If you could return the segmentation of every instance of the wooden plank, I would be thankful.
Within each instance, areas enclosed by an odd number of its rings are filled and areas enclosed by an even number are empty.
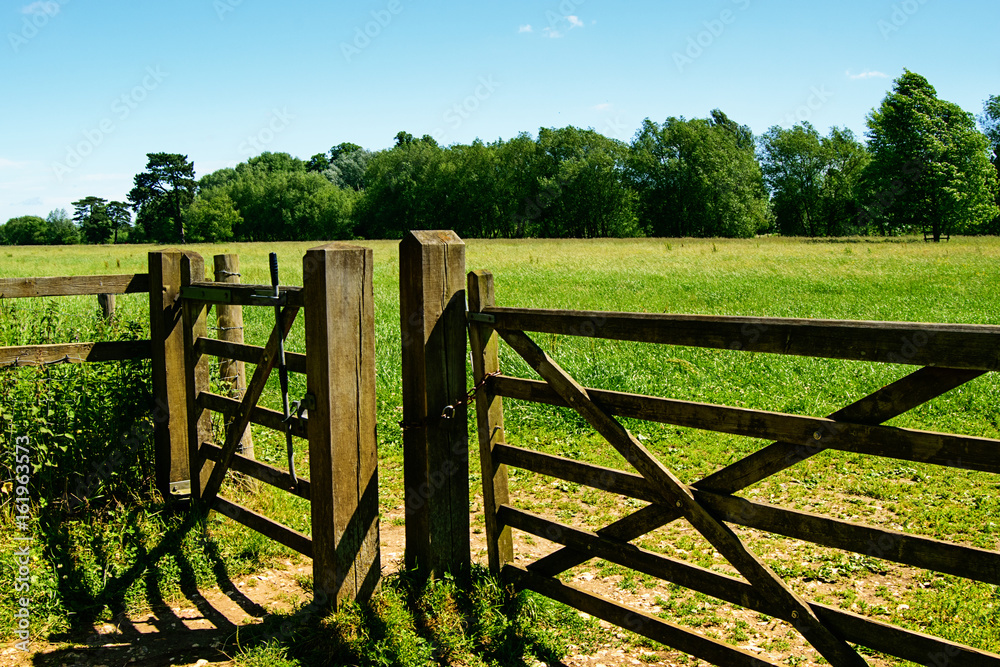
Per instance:
[[[977,377],[984,372],[950,369],[923,368],[830,415],[834,419],[848,419],[868,424],[875,424],[903,413]],[[708,476],[695,484],[696,488],[712,490],[724,494],[734,493],[773,474],[826,449],[820,442],[807,446],[777,442]],[[656,526],[655,521],[623,520],[609,527],[608,535],[625,541],[629,541],[680,517],[680,512],[661,512],[662,523]],[[589,556],[562,549],[542,559],[546,574],[552,576],[587,560]],[[650,511],[647,516],[656,516]]]
[[[457,408],[451,419],[442,419],[443,409],[466,395],[466,371],[465,244],[451,231],[413,231],[400,242],[400,312],[402,347],[403,432],[406,535],[406,568],[430,575],[468,570],[471,565],[467,410],[464,405]]]
[[[886,560],[995,584],[1000,584],[1000,553],[865,525],[846,522],[816,514],[756,503],[731,496],[724,496],[695,489],[694,496],[720,520],[826,546],[880,558]],[[544,475],[651,502],[659,502],[657,491],[642,476],[506,445],[498,445],[495,449],[497,459],[507,464]]]
[[[532,590],[601,619],[714,664],[729,667],[763,667],[776,665],[761,659],[753,654],[699,634],[646,613],[595,596],[557,580],[536,575],[516,565],[507,564],[501,572],[504,580],[518,588]]]
[[[278,542],[291,549],[308,557],[313,558],[313,541],[307,536],[272,520],[250,509],[232,502],[221,496],[216,496],[213,503],[213,509],[251,529],[256,531],[269,538]]]
[[[155,404],[153,413],[156,480],[157,487],[163,497],[169,500],[183,495],[187,498],[190,476],[190,456],[187,437],[187,405],[185,375],[185,346],[179,297],[180,283],[180,261],[184,253],[178,249],[148,253],[151,354],[151,368],[153,395]]]
[[[795,446],[801,454],[796,460],[806,458],[807,454],[825,449],[833,449],[927,463],[1000,473],[1000,440],[875,425],[855,424],[828,418],[819,418],[700,403],[587,388],[587,392],[598,406],[609,414],[750,437],[777,440]],[[543,382],[513,378],[497,377],[493,382],[498,394],[505,397],[563,406],[568,404],[552,387]]]
[[[494,448],[505,440],[502,400],[490,383],[481,387],[476,396],[476,412],[480,459],[483,483],[483,499],[488,559],[490,569],[496,576],[504,565],[514,560],[512,538],[510,528],[497,523],[496,512],[498,507],[509,500],[507,468],[494,457]],[[488,375],[499,371],[498,350],[499,337],[488,325],[472,322],[469,327],[474,383],[479,386]],[[467,283],[469,311],[475,313],[495,304],[493,275],[485,271],[468,273]]]
[[[694,497],[690,488],[685,485],[634,438],[621,424],[601,410],[590,398],[586,391],[525,334],[518,331],[501,331],[501,337],[582,416],[634,467],[662,494],[665,501],[682,511],[685,518],[744,576],[782,608],[781,617],[793,625],[835,667],[868,665],[846,642],[822,625],[803,599],[794,592],[765,564],[749,551],[736,534],[726,525],[716,520]]]
[[[15,366],[38,366],[61,363],[83,363],[117,361],[135,359],[149,359],[153,353],[150,340],[126,340],[126,341],[67,343],[21,346],[0,347],[0,368]]]
[[[114,319],[116,310],[116,295],[112,294],[102,293],[97,295],[98,304],[101,310],[103,319],[109,322]]]
[[[192,282],[191,287],[216,290],[224,289],[228,291],[231,298],[228,304],[236,306],[273,306],[273,302],[256,298],[262,295],[273,296],[273,287],[269,285],[239,284],[227,284],[223,285],[210,281]],[[303,287],[281,285],[280,292],[286,296],[285,306],[300,308],[304,307]]]
[[[204,460],[200,455],[199,449],[202,442],[210,441],[213,436],[210,414],[196,402],[198,394],[210,389],[210,371],[207,357],[199,354],[195,348],[194,341],[207,334],[207,322],[208,308],[206,304],[192,301],[181,301],[185,372],[185,389],[189,467],[191,474],[190,490],[192,498],[198,500],[213,470],[213,464]],[[204,259],[196,253],[187,253],[180,257],[180,284],[181,290],[192,282],[204,279]]]
[[[986,325],[791,319],[665,314],[654,314],[509,308],[490,308],[487,312],[495,317],[495,329],[503,331],[526,331],[675,345],[774,353],[790,355],[981,370],[1000,370],[1000,326]]]
[[[308,250],[303,260],[307,370],[307,389],[316,404],[310,410],[308,423],[314,547],[313,574],[314,592],[338,607],[347,602],[366,602],[378,587],[381,573],[380,554],[376,425],[373,250],[335,242]]]
[[[196,342],[197,349],[202,354],[218,357],[226,357],[247,363],[258,364],[264,352],[264,348],[259,346],[226,342],[210,338],[199,338]],[[286,365],[289,371],[305,374],[307,370],[305,354],[290,352],[286,351]]]
[[[224,344],[238,345],[244,343],[244,324],[242,306],[225,304],[216,304],[217,327],[218,339]],[[245,392],[247,382],[244,362],[227,356],[221,356],[218,361],[219,376],[223,394],[240,400]],[[238,254],[218,254],[213,257],[215,283],[240,284],[240,263]],[[251,430],[247,428],[237,452],[251,459],[255,456]]]
[[[657,554],[617,540],[610,540],[594,533],[532,515],[509,507],[502,507],[501,512],[504,519],[519,529],[564,545],[574,545],[575,549],[711,596],[727,602],[774,616],[778,616],[776,607],[749,584],[742,580]],[[907,630],[835,608],[811,602],[810,607],[822,621],[845,640],[922,664],[935,664],[928,659],[940,655],[956,659],[953,664],[997,667],[1000,663],[1000,656],[928,635]],[[527,565],[527,570],[539,577],[539,561]]]
[[[231,398],[208,392],[200,392],[197,398],[199,407],[226,415],[228,418],[237,414],[241,402]],[[284,413],[259,406],[253,406],[251,413],[250,422],[284,433]],[[291,431],[294,436],[302,438],[308,438],[308,418],[292,416],[290,420]]]
[[[309,480],[298,477],[294,486],[291,483],[291,478],[288,472],[236,453],[231,460],[231,469],[244,474],[288,492],[306,500],[311,500],[311,490]],[[221,456],[222,448],[211,443],[202,443],[200,450],[203,457],[211,461],[218,461]]]
[[[808,512],[786,509],[733,497],[695,490],[695,497],[721,520],[817,544],[862,554],[1000,586],[1000,553],[952,543],[839,520]]]
[[[0,298],[23,298],[57,296],[139,293],[146,293],[150,291],[151,280],[148,274],[107,275],[52,277],[0,278]]]
[[[924,367],[829,415],[828,419],[872,425],[880,424],[960,386],[982,375],[985,371],[975,371]],[[814,455],[825,450],[826,446],[819,441],[806,447],[792,443],[776,442],[708,476],[695,485],[699,488],[726,494],[734,493]]]
[[[297,307],[284,307],[281,312],[282,327],[273,329],[266,345],[263,357],[254,372],[235,419],[227,433],[226,440],[219,460],[212,469],[210,477],[200,497],[210,508],[221,487],[224,476],[244,432],[250,422],[250,417],[264,388],[268,377],[276,362],[278,343],[289,331],[299,310]]]

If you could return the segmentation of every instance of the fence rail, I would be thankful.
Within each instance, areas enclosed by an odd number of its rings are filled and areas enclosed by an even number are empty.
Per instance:
[[[86,295],[148,293],[150,289],[150,280],[149,273],[139,274],[85,276],[0,278],[0,299]]]

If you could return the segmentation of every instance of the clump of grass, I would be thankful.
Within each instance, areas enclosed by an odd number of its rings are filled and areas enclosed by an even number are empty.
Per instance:
[[[490,576],[486,570],[476,566],[468,576],[456,578],[449,575],[422,584],[406,573],[397,573],[385,579],[380,590],[366,604],[346,604],[341,610],[322,617],[307,606],[291,614],[270,616],[256,631],[256,639],[242,633],[236,665],[254,665],[262,658],[274,655],[295,665],[355,665],[359,667],[425,667],[430,664],[461,665],[468,667],[508,666],[555,661],[565,655],[571,642],[590,651],[605,634],[592,619],[585,620],[570,608],[528,592],[516,592]]]

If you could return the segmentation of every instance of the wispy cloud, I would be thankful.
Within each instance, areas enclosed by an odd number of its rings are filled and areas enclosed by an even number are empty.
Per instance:
[[[571,15],[566,17],[566,18],[570,25],[570,28],[582,27],[584,26],[583,22],[579,17],[574,15]]]
[[[599,111],[605,111],[610,109],[613,105],[610,103],[602,103],[594,106],[593,109]]]
[[[529,24],[525,24],[527,25],[523,25],[519,26],[518,33],[529,33],[533,32],[533,27]]]
[[[849,69],[845,73],[848,78],[852,80],[860,80],[872,78],[889,78],[888,75],[882,72],[873,70],[862,72],[858,74],[852,74]]]
[[[59,13],[60,7],[59,3],[53,0],[38,0],[22,7],[21,12],[23,14],[35,15],[46,14],[51,16]]]
[[[549,18],[549,25],[541,29],[540,33],[543,37],[556,39],[565,36],[566,33],[577,28],[583,28],[585,25],[584,21],[578,16],[574,15],[558,15],[553,12],[548,12]],[[526,24],[519,27],[518,33],[535,32],[534,28],[530,24]]]
[[[19,168],[23,167],[27,164],[22,162],[17,162],[6,158],[0,157],[0,168]]]

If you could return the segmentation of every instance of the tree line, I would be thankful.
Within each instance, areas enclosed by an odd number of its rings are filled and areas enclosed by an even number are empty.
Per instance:
[[[824,136],[807,121],[786,129],[775,125],[759,137],[717,109],[704,119],[667,118],[662,124],[646,119],[629,144],[579,127],[541,128],[535,138],[525,132],[512,139],[441,146],[431,137],[398,132],[393,148],[375,152],[344,142],[307,160],[270,151],[196,180],[193,163],[180,154],[152,153],[124,203],[91,196],[75,202],[72,220],[60,209],[44,219],[33,216],[16,217],[0,227],[0,243],[58,243],[258,241],[399,238],[409,229],[450,227],[465,238],[682,236],[745,237],[767,233],[798,236],[887,235],[926,231],[937,239],[946,234],[1000,234],[1000,96],[989,97],[979,118],[940,98],[926,78],[906,70],[879,106],[867,116],[866,142],[847,129],[834,127]]]

